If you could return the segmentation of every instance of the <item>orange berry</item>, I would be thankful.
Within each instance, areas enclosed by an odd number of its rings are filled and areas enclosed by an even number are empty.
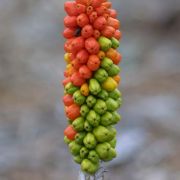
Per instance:
[[[96,71],[100,66],[100,62],[101,64],[99,57],[96,55],[91,55],[89,58],[87,65],[88,67],[91,71]]]
[[[101,6],[103,6],[109,9],[110,8],[112,7],[112,3],[110,2],[105,2],[101,4],[103,5]]]
[[[118,74],[117,76],[114,76],[113,79],[119,84],[121,82],[121,78]]]
[[[107,13],[106,13],[102,15],[104,16],[102,17],[105,17],[106,20],[111,16]]]
[[[114,28],[110,26],[106,26],[102,31],[102,35],[108,38],[112,38],[115,32],[115,29]]]
[[[89,94],[89,87],[88,83],[84,83],[81,87],[80,90],[81,94],[85,96],[88,96]]]
[[[103,59],[105,56],[105,55],[104,51],[99,51],[98,55],[99,59]]]
[[[117,53],[117,55],[115,59],[113,59],[114,64],[118,65],[121,61],[122,59],[122,55],[119,53]]]
[[[120,21],[114,18],[110,17],[109,17],[107,21],[107,24],[110,26],[114,27],[115,29],[119,29],[120,27]]]
[[[108,12],[108,9],[106,7],[102,6],[101,6],[97,8],[96,7],[96,11],[99,16],[100,16]]]
[[[106,56],[112,60],[113,61],[115,61],[117,57],[117,51],[115,49],[111,48],[106,52]]]

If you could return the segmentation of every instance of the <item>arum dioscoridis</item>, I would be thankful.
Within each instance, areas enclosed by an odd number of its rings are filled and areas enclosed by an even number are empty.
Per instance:
[[[64,58],[67,64],[66,69],[64,72],[65,79],[63,81],[64,91],[63,102],[65,107],[65,111],[68,121],[68,125],[64,132],[64,140],[67,145],[68,143],[69,150],[72,155],[75,162],[81,165],[82,171],[88,174],[95,174],[98,170],[100,166],[100,161],[110,161],[116,157],[116,129],[113,127],[121,120],[121,116],[118,113],[118,109],[122,103],[121,93],[118,89],[121,80],[119,63],[121,62],[122,56],[117,50],[120,45],[119,41],[122,36],[120,29],[121,25],[119,20],[117,18],[117,11],[112,8],[112,3],[107,0],[70,0],[65,2],[64,8],[67,14],[64,20],[64,24],[65,28],[62,34],[66,40],[64,46],[65,53]]]

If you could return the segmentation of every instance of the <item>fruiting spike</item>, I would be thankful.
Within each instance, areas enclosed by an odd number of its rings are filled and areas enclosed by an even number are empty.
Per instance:
[[[117,11],[112,8],[112,3],[107,0],[74,0],[65,2],[64,7],[67,15],[64,19],[64,24],[65,28],[62,34],[66,40],[64,47],[65,53],[64,57],[66,64],[66,68],[64,72],[65,78],[62,83],[64,87],[64,95],[62,99],[65,107],[65,113],[68,119],[68,125],[64,132],[64,141],[67,144],[75,162],[81,165],[82,171],[89,174],[94,174],[99,170],[100,161],[110,161],[116,157],[116,153],[115,149],[116,143],[116,131],[114,127],[121,119],[121,117],[116,110],[122,105],[122,96],[118,88],[121,82],[121,78],[119,74],[121,69],[118,66],[122,59],[122,55],[117,50],[120,45],[119,41],[122,36],[120,29],[120,22],[117,18]]]

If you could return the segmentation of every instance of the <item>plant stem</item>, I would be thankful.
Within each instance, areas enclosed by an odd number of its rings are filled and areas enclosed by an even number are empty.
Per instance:
[[[86,174],[81,171],[79,172],[79,176],[78,180],[104,180],[104,173],[108,171],[106,170],[102,167],[101,167],[96,174],[92,176],[93,175],[90,175]]]

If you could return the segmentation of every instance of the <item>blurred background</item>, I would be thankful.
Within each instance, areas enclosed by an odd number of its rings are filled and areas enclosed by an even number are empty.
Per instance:
[[[63,78],[63,70],[65,66],[63,58],[63,47],[64,39],[60,35],[63,30],[63,6],[64,0],[0,0],[0,180],[77,180],[79,167],[72,160],[67,148],[63,141],[63,130],[66,126],[66,122],[61,98],[63,94],[63,88],[60,83]],[[120,112],[123,117],[122,122],[117,126],[118,132],[118,158],[107,166],[109,171],[106,175],[106,179],[121,180],[180,180],[180,145],[179,141],[180,135],[180,0],[174,0],[112,0],[114,7],[118,9],[122,27],[123,37],[120,49],[123,55],[122,70],[122,82],[121,87],[124,97],[124,104]]]

